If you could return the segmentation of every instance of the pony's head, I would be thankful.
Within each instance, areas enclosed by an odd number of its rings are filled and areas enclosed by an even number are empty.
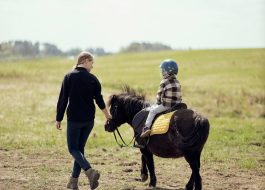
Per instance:
[[[135,114],[142,109],[142,108],[145,103],[145,96],[141,94],[141,95],[137,94],[135,90],[131,89],[128,85],[123,87],[123,92],[119,94],[115,94],[110,96],[108,103],[109,109],[112,116],[112,119],[108,120],[105,124],[105,130],[109,132],[112,132],[121,125],[127,122],[130,122]]]
[[[121,99],[120,99],[119,95],[111,95],[108,104],[110,112],[111,116],[112,114],[112,119],[108,120],[105,125],[105,130],[109,132],[113,132],[115,129],[121,125],[126,122],[124,113],[123,108],[124,110],[122,103]]]

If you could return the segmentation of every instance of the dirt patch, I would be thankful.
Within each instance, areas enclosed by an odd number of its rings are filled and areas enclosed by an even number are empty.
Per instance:
[[[44,151],[41,153],[25,153],[20,150],[13,151],[7,150],[0,150],[0,190],[21,189],[56,189],[65,189],[66,184],[71,171],[72,161],[71,156],[66,153],[62,155],[54,152]],[[86,151],[90,153],[87,156],[92,166],[101,172],[100,185],[98,189],[107,190],[112,189],[135,190],[152,189],[148,187],[149,179],[145,182],[141,182],[140,177],[140,154],[138,150],[134,149],[123,149],[99,150],[94,149]],[[218,162],[214,163],[201,162],[201,174],[203,181],[203,189],[210,190],[258,190],[265,189],[265,173],[260,171],[245,170],[241,170],[233,166]],[[156,172],[157,178],[157,190],[182,190],[188,180],[191,173],[189,166],[184,159],[164,159],[155,157]],[[79,184],[80,190],[87,189],[87,180],[84,174],[82,173],[79,180]]]

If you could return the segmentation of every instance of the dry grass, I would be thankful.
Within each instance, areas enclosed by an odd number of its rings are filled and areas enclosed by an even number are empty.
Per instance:
[[[93,72],[101,79],[105,100],[111,94],[118,91],[122,84],[126,83],[133,87],[146,93],[149,100],[153,102],[160,79],[158,65],[161,60],[169,57],[178,60],[180,67],[179,79],[182,85],[183,99],[188,105],[208,117],[211,124],[210,136],[202,155],[202,174],[204,189],[264,189],[265,159],[265,111],[264,107],[265,99],[265,49],[241,50],[180,51],[175,51],[156,53],[126,54],[114,55],[98,58]],[[58,131],[54,129],[55,108],[62,79],[65,73],[71,69],[73,61],[62,58],[51,58],[53,59],[28,60],[9,62],[0,62],[0,181],[0,189],[63,189],[71,170],[71,158],[67,151],[65,135],[65,122],[63,122],[64,131]],[[147,183],[139,182],[140,154],[136,149],[119,149],[115,143],[112,134],[106,133],[103,128],[105,122],[101,112],[97,111],[95,126],[86,148],[87,155],[93,165],[102,172],[101,184],[99,189],[147,189]],[[183,159],[176,160],[155,158],[158,183],[158,189],[182,189],[187,181],[191,171]],[[127,141],[131,140],[132,132],[127,126],[123,126],[121,132]],[[84,175],[80,180],[81,189],[87,189]]]

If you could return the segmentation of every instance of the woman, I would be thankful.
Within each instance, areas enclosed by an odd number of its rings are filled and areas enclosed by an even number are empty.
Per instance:
[[[102,111],[107,119],[111,119],[111,116],[106,108],[105,103],[101,94],[101,85],[97,78],[92,74],[90,72],[93,67],[94,59],[93,55],[88,52],[81,52],[78,57],[77,63],[73,71],[66,74],[62,83],[61,89],[57,105],[56,126],[57,130],[61,130],[61,123],[67,106],[67,138],[68,150],[75,160],[74,162],[72,174],[66,188],[73,189],[78,189],[78,178],[82,169],[84,170],[89,182],[91,190],[97,188],[99,184],[98,180],[100,176],[99,172],[93,169],[88,161],[84,156],[84,148],[89,135],[94,126],[95,108],[94,99],[98,106]]]

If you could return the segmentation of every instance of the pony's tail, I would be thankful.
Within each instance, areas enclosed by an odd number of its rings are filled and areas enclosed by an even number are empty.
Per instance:
[[[195,119],[195,127],[196,125],[198,126],[198,130],[197,134],[199,137],[199,141],[200,141],[199,143],[205,144],[206,140],[207,141],[209,133],[210,128],[210,124],[207,118],[201,117],[202,116],[197,116]]]
[[[202,149],[204,145],[208,138],[210,126],[208,119],[203,117],[199,115],[197,115],[194,119],[194,129],[192,133],[189,136],[180,138],[181,140],[180,144],[179,144],[182,149],[191,150],[195,150]]]

